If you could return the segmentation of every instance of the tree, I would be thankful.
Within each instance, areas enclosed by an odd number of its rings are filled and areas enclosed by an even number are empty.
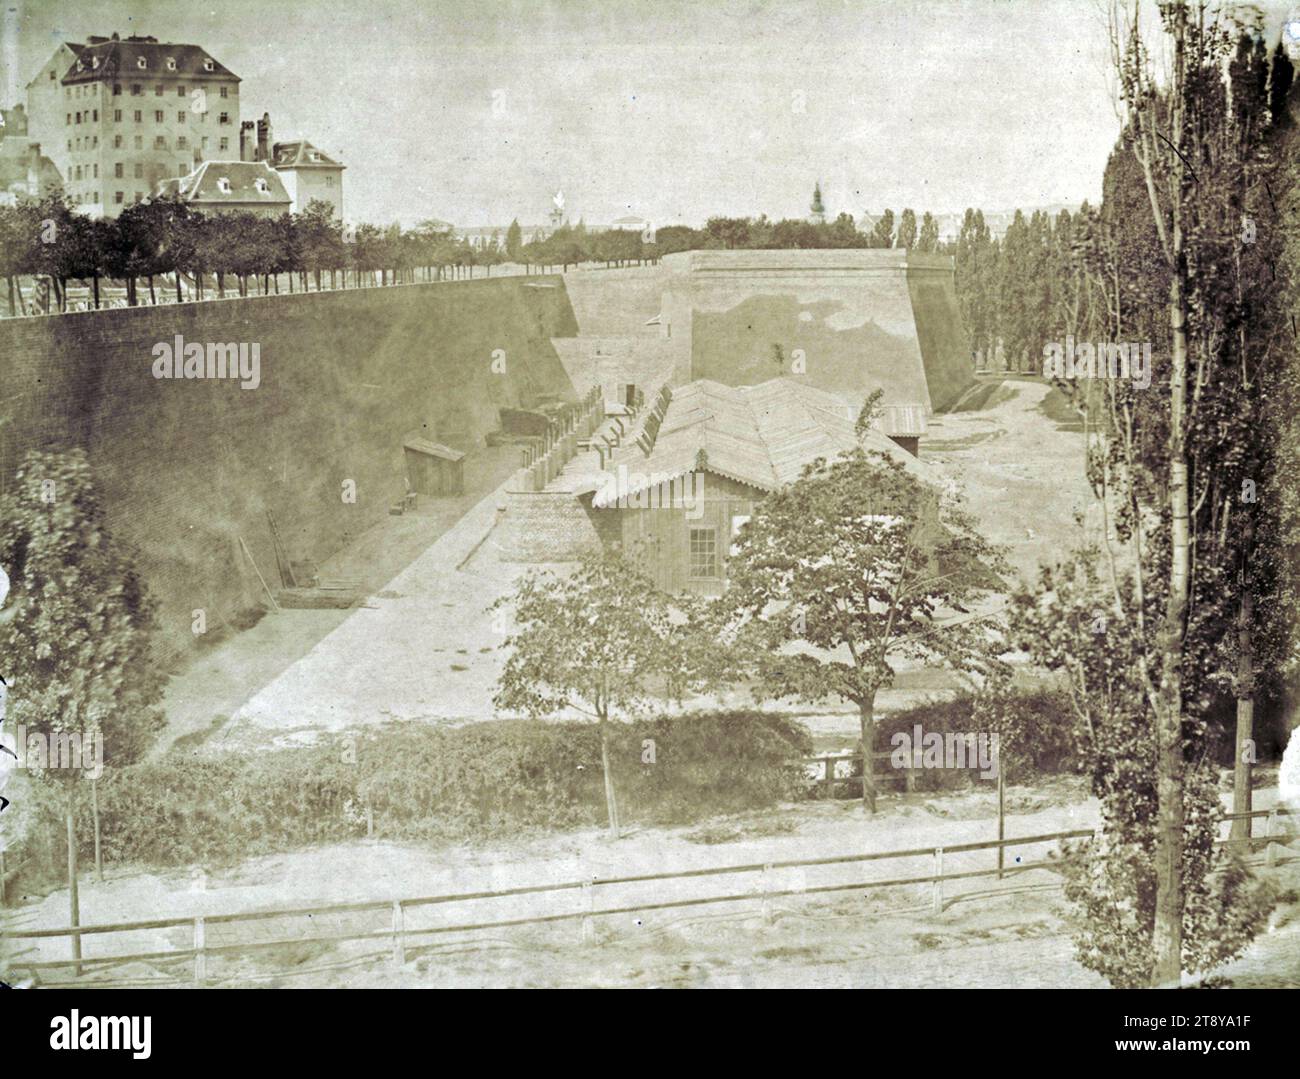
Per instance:
[[[998,272],[999,250],[980,210],[967,208],[957,240],[955,255],[955,289],[964,325],[973,349],[991,359],[995,350],[998,336],[996,290]]]
[[[26,248],[28,255],[25,268],[30,273],[48,276],[51,280],[55,300],[62,311],[66,306],[66,280],[82,263],[86,231],[70,200],[59,190],[37,201],[24,203],[20,208],[26,220],[21,231],[27,238]]]
[[[6,655],[7,717],[45,739],[46,745],[86,748],[100,738],[105,760],[122,763],[137,759],[163,726],[160,704],[164,676],[150,655],[150,636],[155,626],[155,608],[127,553],[108,532],[83,451],[63,452],[28,451],[0,508],[0,560],[10,576],[12,614],[0,626],[0,653]],[[37,777],[63,796],[67,836],[71,925],[79,925],[76,861],[75,808],[80,769],[53,766],[52,755],[43,766],[37,762]],[[74,937],[73,959],[80,960],[80,940]]]
[[[869,235],[869,246],[873,248],[889,248],[893,246],[894,223],[894,215],[892,210],[886,209],[881,216],[875,222]]]
[[[323,200],[312,200],[304,211],[297,216],[297,228],[303,259],[303,270],[314,274],[318,292],[321,288],[321,272],[325,270],[334,271],[346,265],[347,251],[344,243],[342,224],[335,215],[333,205]]]
[[[917,222],[915,213],[911,208],[902,210],[895,245],[896,247],[910,250],[917,246]]]
[[[939,234],[938,225],[931,212],[925,212],[921,222],[917,244],[917,250],[924,253],[934,253],[938,250]]]
[[[764,498],[739,534],[729,566],[730,589],[719,602],[720,637],[736,641],[736,670],[757,676],[756,695],[816,702],[836,695],[858,706],[864,757],[863,802],[874,813],[876,803],[873,767],[876,694],[895,679],[894,661],[906,657],[985,674],[1001,670],[995,638],[976,621],[959,617],[973,599],[997,582],[1006,568],[1000,553],[986,543],[970,519],[951,507],[941,514],[938,494],[916,479],[896,456],[857,448],[830,464],[821,459],[808,466],[798,481]]]
[[[1063,865],[1066,898],[1081,916],[1072,920],[1076,956],[1082,965],[1103,975],[1115,988],[1149,987],[1156,955],[1154,944],[1157,880],[1153,858],[1157,829],[1157,735],[1141,669],[1150,646],[1135,615],[1144,601],[1138,573],[1110,575],[1110,558],[1098,547],[1083,547],[1058,565],[1043,568],[1037,587],[1020,587],[1012,597],[1010,624],[1013,641],[1041,666],[1061,677],[1065,686],[1078,758],[1089,762],[1090,789],[1099,802],[1103,828],[1094,842],[1067,849]],[[1242,953],[1265,921],[1271,900],[1267,886],[1253,880],[1234,848],[1215,848],[1218,830],[1216,769],[1197,768],[1190,771],[1183,839],[1185,851],[1182,966],[1193,972],[1208,971]],[[1145,599],[1149,617],[1158,614],[1158,600]]]
[[[11,317],[18,315],[21,298],[18,278],[25,270],[32,238],[27,234],[28,216],[19,206],[0,206],[0,274],[6,278],[8,289],[8,309]]]
[[[751,223],[747,218],[712,217],[706,221],[705,232],[715,241],[716,246],[728,249],[744,248],[748,246]]]
[[[1274,139],[1273,89],[1290,74],[1270,66],[1251,25],[1190,16],[1182,3],[1163,9],[1173,71],[1157,80],[1135,23],[1112,32],[1126,114],[1122,142],[1106,167],[1101,210],[1058,222],[1050,246],[1059,252],[1067,231],[1085,269],[1084,282],[1054,281],[1050,296],[1055,312],[1110,339],[1155,341],[1150,387],[1108,377],[1088,390],[1073,388],[1090,430],[1086,468],[1103,515],[1100,544],[1106,594],[1091,599],[1098,628],[1092,651],[1120,654],[1106,671],[1089,673],[1073,640],[1055,644],[1043,618],[1021,614],[1022,638],[1043,664],[1071,670],[1077,695],[1095,699],[1075,709],[1115,775],[1102,765],[1093,787],[1103,803],[1104,839],[1069,892],[1093,932],[1080,957],[1119,984],[1178,986],[1182,973],[1229,954],[1254,931],[1235,920],[1255,909],[1245,871],[1212,859],[1219,812],[1214,769],[1207,766],[1211,706],[1228,691],[1238,699],[1238,729],[1247,728],[1256,670],[1282,666],[1294,630],[1278,626],[1271,609],[1286,610],[1286,495],[1277,490],[1254,501],[1254,483],[1286,470],[1281,461],[1295,454],[1294,431],[1282,415],[1295,412],[1294,328],[1287,310],[1287,270],[1275,277],[1276,239],[1287,227],[1277,219],[1268,176],[1271,160],[1286,160]],[[1036,597],[1068,625],[1071,609],[1081,605],[1077,566],[1040,584]],[[1249,204],[1261,217],[1259,242],[1244,241],[1242,213]]]
[[[506,233],[505,248],[509,260],[515,262],[519,261],[521,249],[523,244],[521,227],[516,217],[511,223]]]
[[[1182,954],[1185,754],[1183,720],[1183,644],[1187,623],[1191,573],[1189,470],[1187,438],[1188,364],[1189,219],[1187,215],[1188,154],[1199,157],[1197,102],[1193,77],[1204,64],[1212,67],[1217,29],[1192,20],[1184,0],[1174,0],[1161,10],[1164,31],[1169,39],[1171,66],[1164,84],[1159,87],[1135,12],[1126,28],[1112,22],[1112,39],[1121,103],[1125,111],[1127,141],[1142,171],[1162,261],[1169,275],[1168,312],[1169,341],[1165,493],[1159,508],[1168,521],[1168,568],[1165,574],[1166,605],[1157,629],[1158,649],[1154,665],[1142,665],[1157,730],[1157,828],[1155,858],[1157,870],[1153,981],[1156,986],[1178,986],[1181,976]]]
[[[668,598],[617,552],[603,550],[585,555],[571,574],[529,573],[509,595],[492,604],[491,610],[512,609],[516,630],[504,642],[511,651],[500,676],[494,703],[499,708],[539,717],[571,708],[593,716],[598,722],[610,834],[617,838],[620,829],[617,802],[610,766],[608,725],[616,711],[636,709],[657,698],[655,688],[664,688],[678,699],[687,687],[689,624],[671,620]]]

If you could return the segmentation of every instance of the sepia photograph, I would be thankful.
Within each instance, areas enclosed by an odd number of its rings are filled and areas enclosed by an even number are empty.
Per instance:
[[[47,1009],[25,1038],[41,1049],[151,1057],[150,1039],[208,1023],[158,989],[1300,989],[1300,5],[1183,0],[223,0],[3,0],[0,35],[0,983]],[[1088,997],[1113,1012],[1089,1034],[1107,1052],[1250,1052],[1270,999],[1223,994]]]

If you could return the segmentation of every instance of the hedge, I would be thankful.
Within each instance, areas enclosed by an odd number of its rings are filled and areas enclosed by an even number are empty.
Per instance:
[[[242,858],[366,836],[368,815],[376,838],[449,842],[498,838],[533,831],[599,826],[606,821],[599,739],[595,723],[519,721],[481,722],[451,729],[406,722],[308,747],[200,757],[173,752],[154,760],[106,773],[99,783],[102,853],[106,863],[131,862],[153,867],[234,862]],[[789,762],[812,751],[810,735],[799,723],[767,712],[735,711],[613,724],[611,758],[622,818],[646,824],[690,823],[714,814],[767,807],[799,797],[805,786],[801,770]],[[57,792],[32,783],[35,812],[24,848],[13,861],[28,860],[24,880],[57,881],[64,868],[63,809]],[[88,784],[81,782],[77,824],[82,867],[94,856]]]

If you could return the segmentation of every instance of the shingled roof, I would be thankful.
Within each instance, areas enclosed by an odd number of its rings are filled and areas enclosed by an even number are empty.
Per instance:
[[[187,78],[192,80],[238,82],[239,78],[213,58],[201,47],[194,45],[132,40],[110,40],[84,46],[71,46],[80,54],[60,81],[65,85],[99,80],[105,78],[150,80]]]
[[[158,187],[157,194],[162,196],[173,195],[199,204],[222,205],[283,205],[287,208],[291,201],[278,175],[264,162],[222,161],[205,161],[187,176],[163,181]],[[222,178],[228,180],[228,190],[223,190]],[[258,180],[264,181],[265,190],[259,189]]]
[[[341,163],[330,157],[306,140],[277,143],[273,147],[271,164],[276,168],[311,168],[315,167],[337,169],[346,168]]]
[[[788,377],[774,379],[755,386],[730,386],[710,380],[699,380],[674,389],[649,455],[632,443],[608,462],[611,470],[626,469],[627,485],[598,491],[592,505],[602,509],[619,497],[700,469],[764,491],[773,491],[798,479],[806,465],[820,457],[830,460],[859,445],[900,462],[911,474],[922,480],[933,479],[928,468],[881,432],[873,429],[859,439],[839,397]]]

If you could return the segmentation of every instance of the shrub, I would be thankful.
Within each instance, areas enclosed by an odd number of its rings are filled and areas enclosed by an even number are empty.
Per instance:
[[[926,732],[999,733],[999,762],[1012,782],[1024,782],[1040,775],[1079,771],[1079,760],[1068,710],[1069,702],[1055,689],[1008,689],[986,698],[967,692],[947,700],[934,700],[890,714],[877,722],[876,753],[894,749],[893,736],[901,732],[911,736],[917,724]],[[978,775],[978,769],[919,769],[914,777],[918,791],[948,790],[966,786],[969,773]]]
[[[102,846],[105,862],[135,862],[158,867],[219,862],[366,836],[368,814],[379,839],[465,841],[600,824],[605,813],[599,735],[591,723],[517,720],[478,723],[452,729],[407,722],[306,747],[212,757],[173,754],[106,773],[99,785]],[[611,755],[616,778],[625,785],[628,817],[647,823],[690,823],[715,813],[767,807],[797,797],[802,787],[799,768],[789,762],[811,751],[811,738],[801,724],[762,712],[737,711],[614,724]],[[27,859],[27,879],[56,880],[60,865],[61,807],[37,788],[33,790],[32,824],[17,860]],[[87,791],[77,809],[83,856],[94,856]]]

